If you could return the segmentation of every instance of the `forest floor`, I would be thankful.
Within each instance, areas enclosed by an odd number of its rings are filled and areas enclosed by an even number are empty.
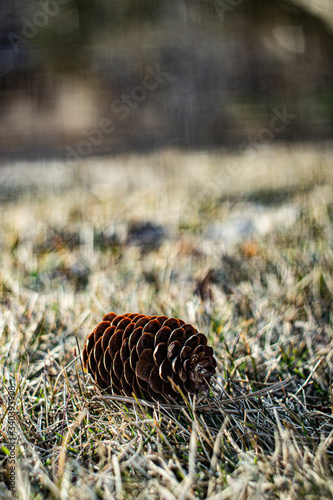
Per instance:
[[[239,157],[221,153],[165,151],[154,154],[85,159],[78,165],[21,163],[1,165],[0,174],[0,361],[1,382],[0,403],[0,496],[4,499],[189,499],[331,499],[333,495],[333,408],[332,385],[333,350],[333,171],[330,165],[331,153],[303,145],[298,147],[275,147]],[[175,407],[142,403],[130,398],[103,399],[102,394],[82,368],[80,355],[85,339],[106,312],[136,312],[182,318],[207,335],[217,357],[217,371],[209,393]]]

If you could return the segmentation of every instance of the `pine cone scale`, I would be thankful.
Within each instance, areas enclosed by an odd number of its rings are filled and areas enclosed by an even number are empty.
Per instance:
[[[170,381],[169,380],[169,376],[171,379],[172,373],[172,369],[170,361],[167,359],[165,359],[160,366],[159,370],[159,374],[162,380],[166,382]]]
[[[138,378],[139,378],[145,381],[148,381],[150,376],[151,371],[155,365],[151,362],[153,353],[152,349],[146,349],[141,353],[140,358],[136,365],[136,369],[135,372]]]
[[[113,361],[112,367],[115,375],[118,379],[119,380],[121,380],[121,378],[123,370],[123,364],[121,360],[120,353],[120,351],[118,350],[115,355]]]
[[[131,353],[134,347],[135,349],[138,342],[142,335],[142,327],[138,328],[135,328],[130,335],[129,340],[129,346]],[[134,326],[133,327],[134,329]]]
[[[131,369],[130,361],[131,360],[127,359],[124,364],[124,372],[125,378],[127,382],[130,386],[133,384],[133,379],[135,374],[132,368]]]
[[[139,359],[136,348],[136,346],[134,346],[131,351],[130,358],[130,364],[133,371],[135,371],[136,365]]]
[[[157,333],[155,337],[155,346],[159,344],[160,343],[167,343],[169,338],[172,331],[169,327],[165,326],[163,326]]]
[[[128,338],[125,338],[125,339],[122,344],[121,351],[121,359],[123,363],[129,358],[130,354]]]
[[[188,346],[184,346],[181,351],[180,354],[181,362],[184,363],[190,356],[191,352],[191,348]]]
[[[178,340],[174,341],[170,344],[168,345],[167,352],[167,356],[170,361],[172,361],[172,359],[179,355],[181,350],[182,346]]]
[[[96,328],[94,331],[94,341],[97,342],[99,338],[103,335],[106,329],[110,326],[108,322],[102,321]]]
[[[199,332],[191,325],[179,319],[162,316],[148,316],[134,313],[119,315],[111,313],[104,315],[102,320],[87,338],[82,354],[83,364],[101,389],[118,394],[134,395],[140,398],[165,402],[171,399],[180,399],[180,392],[186,395],[195,394],[201,390],[207,390],[210,379],[215,373],[216,363],[213,353],[213,349],[207,345],[207,339],[205,335]]]
[[[152,349],[154,346],[154,338],[153,334],[145,332],[141,337],[138,342],[136,347],[138,356],[140,357],[142,353],[145,349]]]
[[[145,326],[143,331],[146,333],[150,333],[154,335],[161,327],[161,325],[157,319],[152,319],[152,320],[148,322]]]
[[[108,348],[109,342],[111,338],[114,333],[115,329],[115,327],[111,326],[109,326],[104,332],[102,339],[102,344],[101,344],[103,351],[106,351]]]
[[[109,383],[109,374],[105,367],[104,360],[104,356],[102,356],[99,361],[98,364],[97,370],[101,378],[107,385],[108,387]]]
[[[167,344],[163,342],[162,342],[158,344],[157,344],[153,352],[153,357],[155,362],[159,367],[163,361],[167,356]]]

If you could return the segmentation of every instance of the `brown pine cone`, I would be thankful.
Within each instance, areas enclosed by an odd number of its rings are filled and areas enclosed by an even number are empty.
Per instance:
[[[179,319],[171,318],[164,316],[148,316],[141,314],[131,314],[117,315],[112,312],[103,317],[103,321],[99,323],[87,339],[82,354],[84,367],[93,377],[97,385],[111,394],[111,387],[115,394],[134,395],[138,398],[163,402],[173,399],[177,400],[181,397],[175,386],[179,387],[183,394],[196,394],[200,390],[207,390],[211,376],[215,373],[216,361],[213,355],[213,349],[207,345],[207,339],[205,335],[199,332],[192,326]]]

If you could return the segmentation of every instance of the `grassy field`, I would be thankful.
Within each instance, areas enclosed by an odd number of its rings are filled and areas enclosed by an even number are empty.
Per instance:
[[[333,280],[333,173],[330,164],[331,151],[322,152],[303,146],[297,149],[275,148],[237,158],[230,155],[168,151],[145,156],[87,159],[77,166],[57,163],[3,165],[0,171],[0,363],[1,381],[0,404],[0,497],[26,499],[226,499],[333,499],[333,403],[332,392],[333,342],[332,326]],[[86,337],[107,311],[148,313],[180,317],[208,335],[219,365],[210,392],[176,407],[155,405],[119,397],[106,399],[83,370],[79,355]],[[15,493],[8,490],[11,471],[15,476]],[[10,460],[13,448],[16,456],[15,467]]]

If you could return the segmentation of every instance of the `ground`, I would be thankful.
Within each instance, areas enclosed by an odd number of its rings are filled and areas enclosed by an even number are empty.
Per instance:
[[[0,493],[2,498],[39,499],[96,499],[100,498],[177,499],[308,499],[333,497],[333,408],[331,378],[333,343],[332,327],[333,265],[332,253],[333,183],[329,147],[274,147],[244,154],[168,151],[151,154],[86,159],[75,165],[58,162],[3,164],[0,173],[0,266],[0,360],[1,379],[0,414],[2,441],[0,452]],[[125,398],[106,399],[83,370],[80,355],[86,337],[108,311],[159,314],[185,319],[207,335],[217,357],[217,372],[209,393],[178,407],[151,405]],[[12,469],[15,477],[15,494],[8,491]]]

